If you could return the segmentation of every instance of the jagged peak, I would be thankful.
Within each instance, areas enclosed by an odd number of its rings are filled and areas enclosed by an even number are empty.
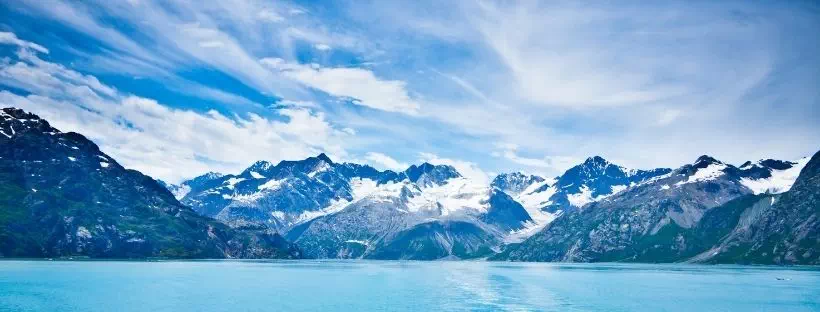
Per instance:
[[[224,176],[224,174],[218,172],[210,171],[206,173],[196,177],[193,179],[215,179],[220,178]]]
[[[607,160],[600,156],[596,156],[598,155],[590,157],[589,157],[585,160],[584,164],[590,165],[591,164],[603,165],[610,164]]]
[[[61,133],[60,131],[52,127],[48,122],[37,115],[18,108],[10,107],[0,109],[0,134],[10,138],[18,131],[31,129],[35,129],[41,132],[49,132],[52,134]]]
[[[790,168],[797,163],[795,162],[787,161],[771,159],[765,159],[757,162],[756,164],[761,166],[764,167],[776,170],[784,170]]]
[[[22,109],[17,108],[13,107],[2,108],[2,113],[0,113],[0,116],[7,116],[16,119],[23,119],[42,120],[38,115],[28,112],[27,112]]]
[[[260,160],[255,162],[250,166],[249,166],[247,170],[263,170],[261,171],[267,170],[272,167],[275,166],[271,162],[264,160]]]
[[[503,181],[508,182],[516,181],[527,182],[535,181],[533,182],[542,182],[546,180],[544,177],[537,175],[525,173],[518,171],[514,171],[516,172],[503,173],[496,175],[493,179],[492,184],[497,184]]]
[[[422,175],[433,175],[438,182],[442,182],[448,179],[460,177],[462,176],[453,166],[447,165],[434,165],[428,162],[425,162],[419,165],[412,165],[403,172],[412,182],[416,182]]]
[[[333,161],[324,153],[320,153],[320,154],[316,156],[316,158],[325,162],[329,164],[333,164]]]
[[[419,170],[422,172],[429,172],[435,170],[445,170],[458,172],[453,166],[447,165],[435,165],[428,162],[424,162],[416,166],[415,163],[409,167],[404,172],[416,171]]]
[[[696,165],[701,164],[724,164],[724,163],[710,156],[706,155],[700,155],[696,160],[694,164]]]

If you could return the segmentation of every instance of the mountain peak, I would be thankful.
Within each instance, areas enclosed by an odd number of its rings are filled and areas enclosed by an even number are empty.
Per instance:
[[[412,182],[416,182],[423,176],[428,176],[430,179],[435,180],[436,183],[440,183],[452,178],[462,177],[453,166],[447,165],[435,165],[425,162],[420,165],[411,165],[404,173]]]
[[[198,176],[190,180],[211,180],[220,178],[224,176],[222,173],[214,172],[215,171],[210,171],[206,173]]]
[[[8,116],[17,119],[27,119],[40,120],[41,118],[35,114],[27,112],[21,109],[13,107],[7,107],[2,109],[2,113],[0,113],[0,116]]]
[[[698,157],[695,162],[696,165],[701,163],[706,164],[723,164],[722,162],[710,156],[706,155],[701,155],[703,156]]]
[[[595,155],[597,156],[588,157],[585,161],[585,163],[606,163],[609,162],[602,157],[600,156]]]
[[[0,109],[0,138],[11,138],[18,133],[23,133],[33,129],[37,132],[48,132],[52,134],[61,133],[58,129],[52,128],[48,122],[37,115],[14,107],[9,107]]]
[[[254,171],[265,171],[269,169],[274,166],[271,162],[264,160],[259,160],[254,163],[247,169],[245,170]]]
[[[601,168],[605,167],[611,163],[602,157],[597,155],[595,156],[589,157],[584,161],[583,166],[586,167],[592,167]]]
[[[517,195],[533,184],[545,181],[546,180],[542,177],[534,175],[525,174],[521,172],[514,172],[510,173],[503,173],[498,175],[492,180],[491,185],[495,188],[497,188],[510,195]]]
[[[329,164],[333,164],[333,161],[324,153],[320,153],[316,158],[325,162]]]

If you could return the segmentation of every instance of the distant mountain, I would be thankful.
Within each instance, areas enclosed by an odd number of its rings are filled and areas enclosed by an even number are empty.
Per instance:
[[[512,196],[518,196],[533,185],[546,182],[551,185],[555,181],[547,182],[545,178],[539,176],[526,174],[519,172],[514,172],[512,173],[503,173],[496,176],[491,183],[492,186],[499,189]]]
[[[60,132],[38,116],[13,108],[3,108],[0,112],[0,257],[45,257],[84,256],[104,258],[132,258],[155,257],[186,258],[296,258],[301,256],[300,250],[280,236],[259,231],[238,231],[209,218],[199,216],[189,208],[181,204],[164,188],[153,179],[133,170],[126,169],[80,134]]]
[[[493,180],[492,185],[513,195],[514,199],[524,206],[534,221],[526,228],[507,238],[507,242],[519,242],[537,232],[561,214],[566,212],[575,210],[590,203],[601,200],[637,184],[669,173],[671,169],[662,168],[650,170],[640,170],[628,169],[611,163],[598,156],[587,158],[583,163],[569,169],[563,174],[553,179],[549,179],[520,173],[500,174]]]
[[[193,188],[181,201],[204,215],[213,216],[235,227],[267,227],[284,233],[302,247],[308,256],[321,258],[398,257],[410,259],[422,259],[442,257],[475,257],[489,255],[491,250],[497,249],[509,233],[523,228],[532,221],[527,211],[511,197],[502,191],[470,181],[450,166],[425,163],[411,166],[402,172],[380,171],[369,166],[349,163],[336,163],[323,154],[298,161],[283,161],[277,164],[261,161],[254,164],[238,175],[226,175],[212,181],[207,188]],[[433,231],[469,229],[478,234],[474,236],[451,232],[449,243],[438,241],[433,245],[423,248],[425,254],[383,252],[382,248],[393,248],[398,238],[410,239],[404,233],[411,230],[416,234],[426,229]],[[487,238],[476,249],[452,250],[453,244],[475,245],[476,241],[466,244],[461,239]]]
[[[406,177],[406,173],[397,173],[390,171],[381,172],[371,167],[353,164],[335,164],[324,154],[298,161],[283,161],[275,165],[266,161],[256,162],[238,175],[225,175],[210,179],[205,183],[195,183],[188,181],[181,183],[194,185],[181,201],[203,215],[216,218],[236,227],[247,226],[262,226],[285,232],[293,226],[316,217],[333,212],[343,207],[362,194],[357,193],[387,182],[396,181]]]
[[[746,208],[738,218],[737,224],[718,244],[695,257],[692,261],[716,263],[796,264],[816,265],[820,264],[820,193],[820,151],[809,160],[803,159],[797,162],[762,161],[757,163],[760,167],[767,168],[770,174],[761,176],[758,180],[763,179],[772,182],[772,187],[756,189],[755,192],[763,189],[772,190],[782,190],[788,184],[784,194],[764,196]],[[803,167],[795,181],[791,183],[786,179],[777,176],[787,176],[787,171]],[[740,168],[747,168],[751,166],[744,165]]]
[[[604,199],[566,213],[539,232],[520,244],[510,246],[494,258],[521,261],[559,261],[582,262],[619,261],[651,262],[702,261],[714,258],[706,256],[694,257],[720,243],[737,226],[746,226],[752,215],[771,210],[771,202],[778,198],[773,192],[788,190],[792,183],[785,177],[801,169],[806,162],[761,161],[755,165],[748,163],[738,168],[703,155],[692,164],[683,166],[665,175],[655,176]],[[727,262],[762,262],[744,257]],[[760,190],[770,190],[766,194]]]
[[[167,188],[174,196],[178,200],[180,200],[193,190],[201,190],[210,187],[209,183],[224,176],[220,173],[212,172],[208,172],[208,173],[201,175],[189,180],[187,180],[178,185],[169,184],[161,180],[157,180],[160,184]]]
[[[500,174],[486,187],[462,176],[452,167],[426,163],[412,166],[403,172],[381,171],[366,165],[334,162],[324,154],[299,161],[283,161],[276,165],[261,160],[237,175],[214,176],[205,183],[186,181],[181,185],[204,185],[191,188],[182,201],[204,215],[213,216],[237,228],[269,228],[280,232],[303,248],[306,256],[318,258],[428,259],[489,257],[503,249],[498,259],[549,261],[676,261],[689,257],[717,239],[707,235],[677,251],[634,251],[635,247],[658,239],[657,233],[678,233],[664,227],[670,223],[687,233],[710,228],[697,233],[728,233],[724,223],[714,222],[737,209],[710,209],[723,206],[740,207],[754,198],[787,190],[808,159],[795,162],[764,160],[735,167],[708,156],[699,157],[693,164],[676,169],[633,170],[612,164],[600,157],[592,157],[553,179],[519,173]],[[623,220],[630,220],[629,228],[641,232],[634,237],[621,233]],[[672,240],[654,244],[660,250],[674,244]],[[594,239],[590,245],[565,245]],[[548,244],[541,240],[553,233]],[[635,208],[640,214],[633,217]]]

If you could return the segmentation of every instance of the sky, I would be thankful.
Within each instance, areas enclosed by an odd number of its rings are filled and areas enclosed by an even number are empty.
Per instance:
[[[381,169],[401,170],[420,161],[454,165],[463,175],[485,182],[497,173],[520,171],[552,177],[595,154],[629,168],[678,167],[706,154],[732,164],[767,158],[793,160],[814,154],[820,147],[820,7],[813,1],[593,1],[583,4],[572,1],[284,1],[232,0],[212,1],[148,0],[107,1],[21,0],[0,2],[0,107],[14,106],[35,112],[61,130],[81,132],[123,165],[173,183],[210,171],[237,173],[257,160],[296,160],[326,152],[334,161],[366,163]]]

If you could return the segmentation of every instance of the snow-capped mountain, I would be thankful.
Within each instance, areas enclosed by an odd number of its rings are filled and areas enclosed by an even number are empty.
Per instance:
[[[564,212],[577,209],[587,204],[601,200],[644,181],[669,173],[671,169],[662,168],[650,170],[640,170],[628,169],[611,163],[598,156],[587,158],[583,163],[569,169],[562,175],[552,179],[518,173],[502,174],[493,179],[492,186],[508,191],[514,198],[526,208],[533,220],[529,225],[515,234],[507,238],[509,243],[519,242],[540,230]]]
[[[376,250],[366,248],[360,253],[353,253],[344,247],[352,242],[367,242],[367,246],[388,246],[392,237],[421,224],[442,222],[443,227],[433,226],[428,228],[439,230],[450,230],[464,226],[451,227],[452,222],[465,222],[472,225],[468,227],[482,233],[476,237],[492,237],[481,246],[482,255],[497,247],[505,236],[533,222],[527,210],[503,191],[477,183],[462,176],[451,166],[425,163],[411,166],[403,172],[381,171],[365,165],[346,163],[334,163],[325,154],[298,161],[283,161],[276,165],[263,161],[257,162],[238,175],[227,175],[211,180],[208,188],[191,187],[191,191],[181,200],[200,213],[214,217],[236,227],[268,227],[287,234],[289,238],[310,247],[306,251],[317,257],[344,257],[355,256],[376,257]],[[437,243],[437,253],[405,254],[407,258],[423,258],[440,253],[455,255],[451,247],[462,242]],[[480,256],[465,251],[457,256]],[[194,185],[185,181],[182,185]],[[459,233],[450,233],[457,238]]]
[[[599,157],[591,157],[557,177],[547,178],[519,173],[500,174],[488,185],[477,183],[459,174],[453,167],[426,163],[412,166],[401,172],[381,171],[366,165],[333,162],[325,154],[298,161],[258,162],[236,175],[210,176],[206,183],[185,182],[191,191],[181,200],[203,214],[213,216],[234,227],[274,229],[299,245],[308,257],[325,258],[424,259],[485,257],[507,248],[499,258],[580,261],[618,260],[625,255],[614,251],[631,246],[669,224],[685,229],[694,228],[709,210],[749,194],[776,193],[787,190],[807,160],[794,162],[766,160],[745,164],[739,168],[702,155],[694,163],[675,169],[634,170],[615,165]],[[546,247],[542,237],[549,237],[550,242],[594,240],[592,246],[563,246],[546,249],[553,255],[540,254]],[[623,221],[629,223],[628,231],[643,231],[635,237],[621,235]],[[572,251],[562,255],[562,247]],[[648,256],[630,255],[635,259]],[[682,254],[669,254],[670,259]]]
[[[773,194],[777,194],[785,192],[789,190],[795,182],[801,171],[809,161],[809,157],[805,157],[794,162],[769,159],[759,161],[754,163],[750,162],[746,162],[739,168],[741,171],[741,183],[748,188],[755,194],[761,194],[766,193]]]
[[[470,258],[489,255],[500,246],[507,235],[524,227],[531,219],[525,209],[504,192],[459,176],[448,179],[441,184],[429,186],[408,179],[387,184],[336,213],[323,216],[290,231],[288,235],[315,257],[349,257],[415,259],[433,259],[445,257]],[[415,247],[408,250],[396,249],[396,245],[408,244]]]
[[[178,200],[180,200],[193,190],[200,190],[208,187],[208,183],[214,180],[221,178],[223,175],[220,173],[212,172],[208,172],[208,173],[201,175],[189,180],[187,180],[177,185],[167,183],[161,180],[157,180],[160,184],[167,188],[174,196]]]
[[[692,238],[688,242],[683,235],[678,238],[662,236],[683,231],[696,231],[700,228],[712,225],[717,215],[725,210],[714,210],[744,196],[758,194],[763,190],[787,191],[794,181],[785,177],[805,167],[806,159],[795,162],[771,161],[761,161],[756,164],[747,163],[739,168],[707,156],[701,156],[694,163],[686,165],[665,174],[652,176],[621,191],[573,211],[568,211],[539,233],[529,238],[520,245],[509,248],[498,258],[516,260],[547,261],[641,261],[662,262],[678,260],[693,256],[703,248],[703,241]]]

